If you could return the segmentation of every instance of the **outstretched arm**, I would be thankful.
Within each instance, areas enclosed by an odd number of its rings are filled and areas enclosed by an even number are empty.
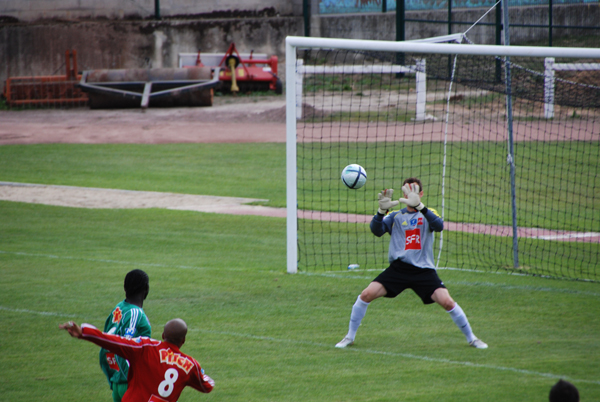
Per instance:
[[[385,189],[378,194],[378,210],[377,212],[371,221],[370,226],[372,233],[378,237],[383,236],[387,231],[391,232],[391,229],[389,229],[384,221],[386,215],[390,209],[396,207],[399,203],[399,201],[392,201],[394,189]]]
[[[71,336],[89,341],[95,344],[121,356],[127,359],[135,356],[142,348],[146,344],[160,343],[161,342],[148,338],[136,338],[132,339],[110,334],[104,333],[93,326],[88,324],[82,324],[82,327],[71,321],[60,325],[59,328],[67,330]]]
[[[82,328],[72,321],[70,321],[59,325],[59,328],[62,329],[66,330],[72,337],[77,338],[81,338],[82,336]]]

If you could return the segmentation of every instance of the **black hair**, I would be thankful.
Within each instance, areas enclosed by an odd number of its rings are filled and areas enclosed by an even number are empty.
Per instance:
[[[560,379],[551,389],[549,397],[550,402],[579,402],[579,393],[577,389],[574,385],[569,382]]]
[[[422,191],[423,189],[422,183],[421,180],[415,177],[411,177],[404,180],[403,185],[406,184],[415,183],[419,185],[420,189],[419,191]]]
[[[149,278],[147,274],[143,271],[139,269],[135,269],[127,273],[124,282],[124,287],[127,298],[133,297],[139,294],[144,292],[148,289],[149,285]]]

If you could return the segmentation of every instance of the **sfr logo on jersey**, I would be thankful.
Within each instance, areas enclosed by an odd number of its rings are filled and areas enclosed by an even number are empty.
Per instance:
[[[189,373],[191,369],[194,365],[192,361],[178,353],[174,353],[171,349],[160,349],[159,351],[161,363],[165,363],[171,365],[176,365],[187,373]]]
[[[421,229],[417,228],[412,230],[407,230],[405,233],[406,237],[405,250],[421,250],[421,241],[420,230]]]
[[[110,368],[116,371],[120,371],[120,369],[115,356],[113,353],[106,353],[106,359],[108,364]]]

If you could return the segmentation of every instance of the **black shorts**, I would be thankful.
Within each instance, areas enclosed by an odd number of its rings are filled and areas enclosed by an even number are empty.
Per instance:
[[[424,304],[430,304],[434,303],[431,297],[435,290],[439,288],[445,288],[445,286],[437,274],[436,269],[424,268],[419,268],[403,262],[399,260],[394,260],[391,265],[373,280],[374,281],[382,284],[388,293],[384,297],[394,298],[407,288],[412,289],[422,300]]]

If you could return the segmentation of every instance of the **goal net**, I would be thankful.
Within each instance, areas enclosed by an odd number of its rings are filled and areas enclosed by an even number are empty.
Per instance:
[[[388,266],[388,235],[379,238],[370,233],[369,222],[377,210],[377,194],[383,189],[395,188],[394,198],[401,197],[402,181],[417,176],[423,183],[425,205],[437,211],[445,220],[444,232],[436,235],[434,254],[438,267],[516,272],[536,275],[598,281],[600,267],[600,72],[591,68],[600,62],[600,49],[553,48],[419,43],[288,37],[286,43],[287,163],[287,272],[347,270],[352,263],[363,269],[380,270]],[[339,178],[344,166],[355,163],[364,167],[368,176],[367,185],[357,190],[347,189]]]

